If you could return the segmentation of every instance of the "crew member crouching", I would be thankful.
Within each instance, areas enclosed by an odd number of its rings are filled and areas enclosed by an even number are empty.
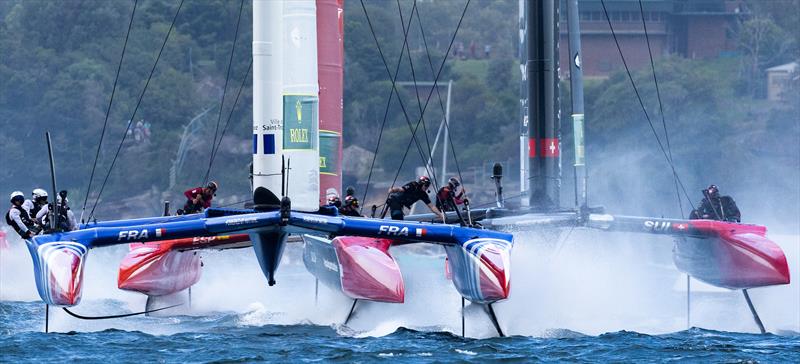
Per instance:
[[[211,207],[211,202],[216,193],[218,186],[217,182],[212,181],[205,187],[197,187],[185,191],[184,195],[187,199],[183,209],[178,211],[179,214],[189,214],[202,212],[205,209]]]
[[[404,220],[404,214],[403,207],[409,208],[418,201],[423,201],[433,213],[439,215],[443,222],[445,220],[444,215],[431,201],[427,193],[431,183],[429,177],[425,176],[421,176],[416,181],[412,181],[401,187],[393,187],[389,189],[389,196],[387,203],[391,216],[392,220]]]

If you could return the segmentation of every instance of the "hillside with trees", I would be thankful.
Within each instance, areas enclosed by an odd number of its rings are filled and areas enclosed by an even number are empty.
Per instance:
[[[220,105],[239,12],[239,1],[185,1],[135,116],[136,105],[180,1],[140,0],[137,6],[89,199],[90,209],[130,120],[132,133],[126,136],[95,215],[103,220],[129,214],[158,213],[161,199],[179,200],[182,189],[201,183],[209,164],[214,135],[231,119],[210,175],[221,183],[220,203],[234,203],[247,197],[251,134],[251,80],[247,73],[251,48],[251,3],[245,0],[222,111]],[[763,99],[766,68],[800,59],[799,1],[750,2],[754,16],[745,21],[734,56],[712,60],[690,60],[674,56],[658,57],[655,62],[674,162],[692,200],[700,199],[698,190],[713,181],[738,200],[747,222],[757,215],[795,223],[800,213],[800,102],[796,91],[788,103],[777,106]],[[0,177],[0,193],[50,186],[44,131],[54,134],[59,186],[69,190],[73,210],[82,208],[133,6],[133,1],[43,1],[1,0],[0,9],[0,163],[6,170]],[[451,137],[466,184],[482,203],[489,199],[488,170],[494,161],[506,162],[508,192],[518,187],[519,87],[517,1],[471,1],[450,53],[448,47],[465,2],[459,0],[419,1],[408,35],[408,50],[399,68],[398,81],[433,81],[446,54],[439,82],[453,81]],[[587,149],[592,201],[623,213],[679,216],[672,175],[622,69],[606,78],[586,82]],[[385,113],[387,118],[373,179],[385,185],[391,183],[410,138],[408,121],[416,125],[430,89],[419,88],[419,98],[411,86],[399,89],[405,113],[395,97],[386,110],[391,84],[360,2],[348,0],[345,5],[345,142],[373,152]],[[395,1],[367,1],[366,8],[389,68],[394,71],[403,43],[403,24]],[[568,82],[561,82],[562,113],[563,205],[572,206],[572,141]],[[663,134],[651,69],[634,69],[634,78],[658,132]],[[433,92],[424,114],[425,128],[431,143],[444,112],[437,93]],[[397,182],[412,178],[422,162],[415,148],[410,151]],[[402,19],[407,23],[414,3],[401,1]],[[369,200],[381,201],[381,191],[373,187]],[[244,86],[235,108],[231,108],[244,78]],[[448,175],[455,173],[455,160],[450,158]],[[348,171],[352,175],[363,175],[367,171]]]

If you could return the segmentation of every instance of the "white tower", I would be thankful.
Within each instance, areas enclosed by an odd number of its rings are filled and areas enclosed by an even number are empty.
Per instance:
[[[282,190],[282,164],[284,157],[290,168],[286,171],[288,182],[287,186],[293,209],[303,211],[316,211],[319,207],[319,164],[318,97],[316,34],[316,9],[314,0],[253,0],[253,188],[264,187],[279,196]]]

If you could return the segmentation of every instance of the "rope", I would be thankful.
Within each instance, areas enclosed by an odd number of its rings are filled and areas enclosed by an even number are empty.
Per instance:
[[[623,53],[609,16],[607,9],[605,5],[605,0],[600,0],[601,4],[613,38],[627,74],[629,80],[633,88],[634,92],[643,111],[646,119],[657,142],[660,149],[671,169],[674,177],[682,189],[685,196],[694,210],[694,206],[676,170],[674,165],[665,148],[656,130],[644,104],[642,98],[636,85]]]
[[[217,146],[217,140],[221,118],[225,100],[228,82],[229,82],[231,67],[239,33],[239,28],[243,10],[244,0],[241,0],[238,16],[236,24],[235,33],[233,42],[226,71],[226,75],[223,92],[217,119],[211,153],[209,159],[209,164],[202,183],[201,186],[205,186],[208,181],[209,176]]]
[[[444,116],[445,129],[447,130],[447,135],[453,157],[460,181],[463,186],[463,179],[455,148],[452,139],[452,134],[449,127],[449,122],[442,97],[437,85],[434,85],[442,112]],[[421,18],[421,14],[419,14],[419,10],[417,7],[417,18],[420,30],[428,61],[432,74],[435,72],[429,48],[427,42]],[[465,188],[464,196],[466,197],[467,193]],[[446,154],[446,151],[442,152]]]
[[[176,304],[152,310],[146,310],[144,311],[131,313],[114,315],[98,316],[85,316],[75,313],[71,311],[65,307],[61,307],[66,313],[73,317],[84,320],[100,320],[120,318],[135,316],[140,315],[147,314],[172,308],[183,305],[181,304]]]
[[[102,130],[101,133],[100,140],[97,147],[95,159],[92,167],[86,194],[81,212],[80,220],[82,220],[87,204],[92,185],[93,180],[101,149],[108,123],[108,121],[118,82],[129,38],[131,31],[134,18],[138,3],[138,0],[134,0],[134,4],[132,10],[128,27],[125,38],[124,43],[115,77],[111,95],[107,109]]]
[[[462,23],[471,0],[467,0],[454,33],[450,41],[445,55],[440,66],[433,83],[437,84],[443,70],[444,66],[446,62],[455,39]],[[434,86],[428,94],[425,104],[422,110],[422,114],[412,134],[412,138],[413,138],[421,122],[428,105],[431,97],[435,88]],[[395,176],[392,186],[396,183],[398,177],[407,156],[407,151],[406,151]]]
[[[441,75],[448,56],[461,25],[471,0],[467,0],[454,33],[449,43],[446,54],[441,64],[434,80],[434,84],[436,84]],[[425,104],[422,109],[422,113],[412,133],[411,140],[402,159],[392,184],[394,186],[407,156],[411,142],[415,141],[416,132],[421,122],[428,105],[433,92],[433,87],[427,97]],[[361,3],[368,21],[369,26],[385,67],[391,76],[385,59],[367,11],[362,0]],[[398,97],[406,119],[408,119],[407,113],[403,105],[402,100]],[[418,150],[422,156],[422,153],[421,149],[418,144]],[[393,88],[396,88],[396,86],[393,81]],[[424,163],[425,161],[424,155],[422,159]]]
[[[206,174],[206,180],[203,184],[204,186],[208,178],[212,166],[226,132],[231,120],[233,114],[238,103],[241,93],[250,74],[252,67],[253,62],[251,58],[247,71],[243,78],[239,88],[233,105],[228,116],[225,124],[223,128],[216,146],[212,154],[211,159],[209,164],[209,168]]]
[[[428,152],[429,160],[433,159],[431,146],[422,108],[422,104],[419,93],[419,89],[417,83],[415,70],[411,56],[411,49],[406,41],[405,46],[407,51],[406,54],[408,59],[416,96],[422,125]],[[438,186],[439,186],[436,174],[435,169],[427,163],[425,163],[425,167],[428,174],[432,179],[434,190],[438,191]],[[411,16],[409,19],[409,29],[403,31],[406,33],[410,32],[410,24],[415,12],[418,14],[417,6],[414,6],[411,11]],[[403,15],[399,0],[396,0],[401,21],[403,25]],[[411,125],[409,121],[408,125],[411,130]],[[439,200],[437,192],[437,201]],[[414,4],[416,5],[416,0]]]
[[[166,44],[173,29],[183,4],[185,0],[181,0],[172,21],[169,29],[165,37],[149,75],[144,87],[140,95],[122,138],[116,151],[114,157],[102,184],[91,211],[88,220],[91,220],[100,198],[119,155],[133,120],[140,106],[147,89],[157,66]]]
[[[640,15],[646,40],[652,73],[658,101],[662,125],[664,132],[669,158],[672,163],[674,163],[668,131],[665,119],[665,115],[657,76],[648,32],[644,15],[642,0],[639,0]],[[674,176],[673,181],[674,179],[677,200],[682,219],[685,217],[682,200],[681,199],[677,176]]]
[[[419,154],[420,154],[421,162],[427,165],[426,158],[420,144],[416,137],[416,132],[422,119],[417,122],[416,128],[411,128],[410,118],[401,97],[399,95],[399,91],[396,90],[396,79],[392,83],[392,87],[398,95],[398,101],[406,121],[412,131],[411,141],[415,143]],[[362,0],[361,3],[372,34],[386,71],[391,80],[392,75],[385,57],[382,50],[370,18]],[[407,151],[398,169],[398,172],[392,185],[393,186],[397,179],[407,156]],[[410,24],[411,18],[409,18],[409,24],[408,28],[410,28]],[[416,0],[413,5],[416,6]],[[423,109],[423,116],[424,114],[424,107]]]
[[[369,188],[379,147],[381,143],[383,133],[388,117],[389,108],[396,88],[392,86],[387,103],[383,119],[379,133],[369,172],[366,186],[362,201],[366,201],[366,198]],[[404,46],[401,47],[401,52],[395,68],[395,75],[389,78],[393,85],[394,85],[398,76],[403,54],[406,48],[405,45],[408,39],[408,31],[404,31]],[[362,0],[361,4],[373,35],[377,44],[377,39],[373,30],[364,2]],[[378,46],[378,51],[383,58],[382,49]],[[404,30],[410,29],[410,22],[411,18],[409,18],[409,27],[404,27]],[[362,206],[359,212],[363,211],[364,206]],[[416,7],[416,0],[412,6]]]

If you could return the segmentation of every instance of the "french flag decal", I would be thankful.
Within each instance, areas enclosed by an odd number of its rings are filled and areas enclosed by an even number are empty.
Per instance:
[[[155,229],[155,236],[158,237],[162,237],[162,235],[167,231],[163,228],[159,228]]]
[[[421,237],[425,235],[426,235],[426,229],[422,228],[416,228],[416,235],[417,237]]]

